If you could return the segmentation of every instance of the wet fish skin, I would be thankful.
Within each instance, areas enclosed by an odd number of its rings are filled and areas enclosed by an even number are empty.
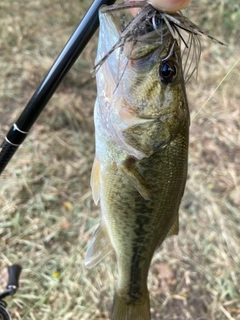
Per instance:
[[[189,114],[181,66],[181,53],[178,44],[165,27],[163,41],[153,48],[151,41],[156,44],[156,32],[138,37],[142,40],[134,44],[128,43],[124,48],[124,52],[120,56],[120,49],[115,50],[106,60],[97,74],[98,96],[95,107],[96,153],[91,180],[94,200],[96,204],[100,198],[102,213],[102,220],[92,239],[86,254],[86,265],[89,269],[94,266],[103,258],[113,250],[117,256],[118,276],[117,287],[113,303],[112,320],[150,320],[149,294],[147,287],[147,280],[149,268],[154,252],[162,243],[167,236],[178,233],[178,212],[185,185],[187,174],[189,123]],[[115,24],[111,14],[100,14],[100,36],[97,60],[101,59],[112,47],[119,38],[119,29]],[[167,63],[174,68],[176,74],[173,81],[168,85],[161,80],[161,66]],[[169,54],[174,46],[173,52],[167,60],[163,61]],[[120,65],[120,69],[115,67]]]

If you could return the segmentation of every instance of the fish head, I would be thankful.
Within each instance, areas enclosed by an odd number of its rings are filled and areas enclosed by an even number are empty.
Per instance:
[[[138,159],[148,157],[159,148],[167,145],[177,135],[179,127],[182,123],[189,125],[189,115],[182,67],[180,43],[173,35],[169,27],[159,13],[159,17],[155,17],[156,10],[148,7],[140,12],[125,29],[121,30],[119,22],[115,20],[113,14],[104,13],[100,14],[100,41],[96,66],[98,90],[98,101],[95,116],[95,122],[105,139],[109,138],[125,152]]]
[[[175,112],[182,106],[186,107],[185,87],[184,83],[181,58],[181,52],[179,44],[177,40],[173,38],[171,33],[168,29],[167,25],[163,23],[161,34],[154,30],[143,35],[140,35],[134,40],[125,44],[124,49],[124,53],[127,60],[121,81],[122,83],[122,93],[126,102],[126,105],[131,107],[135,111],[135,115],[140,118],[158,118],[171,112]]]

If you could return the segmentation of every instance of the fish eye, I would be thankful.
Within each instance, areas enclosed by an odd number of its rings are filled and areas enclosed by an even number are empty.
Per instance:
[[[177,73],[177,69],[173,62],[171,61],[163,61],[159,69],[160,77],[161,80],[163,84],[167,85],[173,82]]]

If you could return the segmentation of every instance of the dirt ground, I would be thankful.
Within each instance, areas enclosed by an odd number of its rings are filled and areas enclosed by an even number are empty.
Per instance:
[[[94,269],[88,271],[83,264],[87,244],[100,219],[100,209],[93,204],[89,182],[94,153],[94,138],[93,109],[96,96],[96,84],[90,73],[96,56],[97,38],[96,34],[64,80],[33,128],[30,134],[2,174],[0,183],[0,285],[2,290],[6,283],[6,265],[20,263],[23,267],[19,291],[13,299],[7,299],[13,319],[99,320],[108,319],[117,277],[115,257],[109,256]],[[193,78],[186,87],[191,115],[191,124],[189,158],[189,171],[186,189],[180,210],[180,235],[168,238],[153,258],[148,283],[151,299],[152,320],[240,320],[240,174],[240,46],[239,41],[240,5],[231,0],[217,0],[213,2],[203,0],[193,2],[185,14],[212,35],[229,45],[225,48],[202,36],[202,54],[197,81]],[[76,1],[53,0],[30,1],[1,0],[0,5],[0,137],[1,141],[28,101],[89,6],[90,0]]]

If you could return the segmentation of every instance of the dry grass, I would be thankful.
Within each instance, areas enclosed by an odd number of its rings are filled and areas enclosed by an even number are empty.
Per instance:
[[[21,288],[13,300],[8,300],[13,319],[87,319],[108,319],[116,277],[114,258],[110,257],[93,270],[86,270],[83,263],[86,245],[99,219],[99,210],[92,202],[89,180],[94,151],[93,107],[96,91],[94,80],[90,81],[91,76],[89,72],[93,65],[96,49],[96,36],[90,43],[40,117],[32,132],[17,153],[2,175],[0,185],[0,286],[4,286],[5,276],[4,269],[8,264],[19,263],[23,265]],[[152,319],[177,320],[209,320],[240,319],[240,229],[239,225],[240,189],[240,95],[239,91],[240,73],[239,62],[208,102],[204,105],[210,95],[239,58],[239,40],[240,6],[234,1],[218,0],[211,4],[206,0],[199,3],[193,1],[192,10],[188,10],[188,15],[212,34],[230,44],[226,49],[203,38],[203,52],[197,83],[193,79],[187,88],[192,119],[190,146],[189,179],[180,212],[180,235],[167,240],[154,258],[149,278],[149,288],[151,293]],[[1,139],[23,108],[89,5],[90,1],[43,0],[39,1],[24,0],[20,1],[2,0],[0,4],[0,109]],[[202,106],[202,110],[194,117]]]

